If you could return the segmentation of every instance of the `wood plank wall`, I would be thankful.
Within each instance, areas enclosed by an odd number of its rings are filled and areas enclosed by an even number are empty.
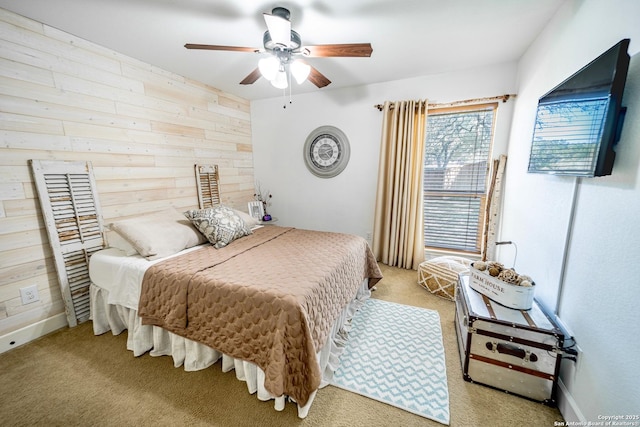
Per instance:
[[[0,336],[65,312],[35,188],[28,164],[29,159],[85,160],[92,162],[105,221],[154,211],[170,205],[180,208],[198,208],[194,167],[195,163],[219,165],[222,203],[246,210],[248,201],[252,199],[254,186],[249,101],[226,94],[216,89],[165,71],[63,32],[0,9],[0,245]],[[22,306],[19,289],[36,283],[41,301]]]

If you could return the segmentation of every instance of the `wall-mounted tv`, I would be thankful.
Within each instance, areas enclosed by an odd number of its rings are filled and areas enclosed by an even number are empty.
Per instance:
[[[611,175],[615,156],[614,146],[619,138],[626,109],[621,105],[630,59],[627,52],[630,40],[625,38],[539,99],[528,168],[528,172],[572,176],[591,177]]]

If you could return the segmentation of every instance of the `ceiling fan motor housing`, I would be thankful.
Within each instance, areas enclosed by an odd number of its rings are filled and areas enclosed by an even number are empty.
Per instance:
[[[298,49],[301,45],[301,38],[299,34],[293,30],[291,30],[291,35],[290,40],[287,46],[284,46],[278,43],[274,43],[268,30],[263,34],[263,44],[265,49],[270,51],[278,49],[284,49],[292,51]]]
[[[283,7],[276,7],[272,9],[272,15],[288,20],[290,20],[290,11],[287,9]]]

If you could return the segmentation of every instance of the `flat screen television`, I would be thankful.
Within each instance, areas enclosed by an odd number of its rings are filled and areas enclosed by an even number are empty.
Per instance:
[[[623,39],[618,43],[539,99],[528,167],[528,172],[571,176],[590,177],[611,175],[615,156],[614,146],[619,138],[626,109],[621,105],[630,59],[627,52],[630,39]]]

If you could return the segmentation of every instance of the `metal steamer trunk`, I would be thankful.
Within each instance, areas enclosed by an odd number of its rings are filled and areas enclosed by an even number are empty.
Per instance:
[[[455,323],[464,379],[508,392],[551,406],[556,406],[557,379],[559,374],[564,336],[560,329],[541,309],[535,300],[530,310],[510,309],[495,302],[469,287],[469,277],[461,275],[456,296],[456,310]]]

